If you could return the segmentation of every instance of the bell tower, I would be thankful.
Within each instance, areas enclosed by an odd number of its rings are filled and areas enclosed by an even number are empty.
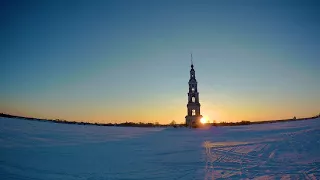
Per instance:
[[[187,116],[185,117],[186,121],[186,125],[190,127],[197,127],[199,124],[200,126],[200,120],[202,117],[200,113],[199,93],[198,90],[197,85],[197,81],[195,76],[195,72],[193,62],[193,58],[191,53],[191,63],[190,78],[188,83],[189,85],[188,97],[187,112]]]

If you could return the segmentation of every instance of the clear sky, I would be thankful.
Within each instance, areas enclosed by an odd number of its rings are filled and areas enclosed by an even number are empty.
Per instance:
[[[119,122],[132,121],[169,123],[173,120],[183,122],[187,111],[186,107],[190,64],[190,53],[192,51],[200,95],[201,113],[209,119],[218,121],[263,120],[287,118],[317,115],[320,111],[320,1],[268,0],[249,0],[239,1],[231,0],[188,1],[160,0],[70,1],[31,0],[33,1],[1,1],[0,10],[0,58],[1,62],[0,81],[0,111],[4,113],[45,118],[95,122]]]

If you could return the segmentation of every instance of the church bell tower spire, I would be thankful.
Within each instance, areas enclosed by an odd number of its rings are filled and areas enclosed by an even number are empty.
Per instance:
[[[199,93],[198,90],[197,85],[197,81],[195,76],[195,72],[193,62],[193,57],[191,52],[191,63],[190,78],[188,83],[189,85],[188,97],[187,112],[186,121],[186,125],[190,127],[196,127],[200,125],[200,120],[202,117],[200,113]]]

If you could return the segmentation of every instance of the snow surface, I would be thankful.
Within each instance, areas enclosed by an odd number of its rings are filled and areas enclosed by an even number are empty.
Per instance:
[[[320,119],[301,121],[231,127],[213,127],[209,129],[163,128],[107,127],[75,125],[23,120],[19,119],[0,118],[0,180],[15,179],[30,179],[35,180],[40,179],[49,180],[53,179],[70,180],[77,179],[94,180],[133,179],[131,180],[150,179],[220,179],[224,178],[233,179],[320,179]]]

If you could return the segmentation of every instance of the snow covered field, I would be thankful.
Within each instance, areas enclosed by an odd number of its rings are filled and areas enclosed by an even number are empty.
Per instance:
[[[180,129],[166,128],[143,128],[87,126],[51,123],[16,119],[0,118],[0,179],[5,180],[9,179],[48,180],[54,179],[69,180],[77,179],[94,180],[132,179],[136,180],[145,179],[223,179],[320,179],[320,119],[290,122],[230,127],[215,127],[205,130],[180,128]]]

